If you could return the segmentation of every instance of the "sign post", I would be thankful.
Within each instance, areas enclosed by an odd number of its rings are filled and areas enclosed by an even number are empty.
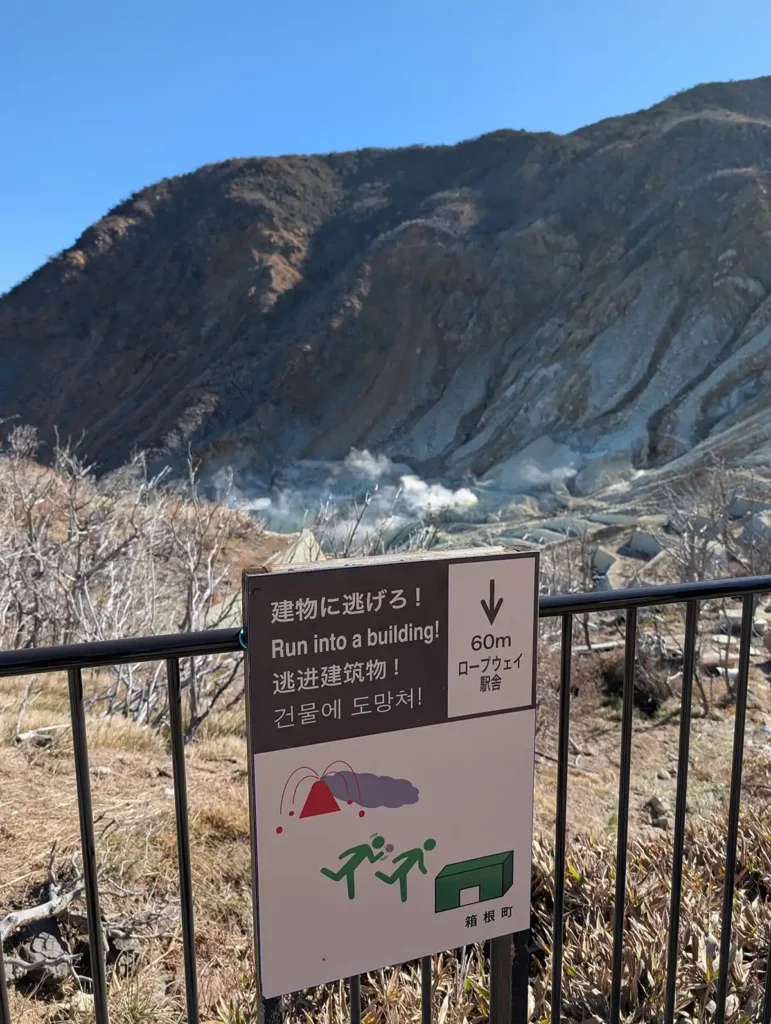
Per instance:
[[[474,551],[326,563],[268,574],[246,571],[244,578],[254,878],[261,994],[267,999],[476,942],[505,936],[529,928],[533,794],[538,575],[537,552]]]

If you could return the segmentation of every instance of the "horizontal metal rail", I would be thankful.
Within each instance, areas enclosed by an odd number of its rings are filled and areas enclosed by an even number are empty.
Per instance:
[[[240,629],[232,628],[177,634],[169,634],[146,637],[110,640],[7,651],[0,651],[0,677],[67,670],[74,668],[85,669],[185,657],[193,657],[234,652],[240,649]]]
[[[618,610],[632,607],[653,606],[684,602],[690,600],[703,601],[742,597],[748,595],[771,592],[771,575],[763,575],[633,588],[602,592],[593,592],[552,596],[542,596],[539,601],[539,614],[541,618],[565,614],[574,614]]]
[[[85,669],[132,663],[236,652],[242,649],[240,627],[178,634],[167,634],[138,638],[129,638],[7,651],[0,651],[0,677],[67,670],[74,668]],[[674,603],[742,597],[746,595],[771,592],[771,576],[753,576],[680,584],[553,596],[541,596],[539,600],[539,617],[544,618]]]

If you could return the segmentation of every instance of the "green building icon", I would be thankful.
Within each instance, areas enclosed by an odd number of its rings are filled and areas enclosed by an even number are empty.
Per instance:
[[[448,864],[440,871],[435,880],[435,912],[441,912],[502,897],[513,884],[513,851],[506,852]]]

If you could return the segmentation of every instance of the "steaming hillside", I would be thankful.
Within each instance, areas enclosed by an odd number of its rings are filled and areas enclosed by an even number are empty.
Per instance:
[[[137,445],[173,452],[189,440],[212,473],[231,463],[244,493],[268,492],[288,466],[315,467],[363,448],[423,479],[443,479],[449,486],[532,492],[561,481],[580,495],[673,461],[717,453],[738,464],[769,459],[771,300],[771,77],[746,82],[700,86],[643,112],[605,121],[565,136],[504,130],[457,146],[228,161],[143,189],[86,231],[76,243],[0,300],[0,413],[76,436],[86,431],[88,451],[108,470]]]

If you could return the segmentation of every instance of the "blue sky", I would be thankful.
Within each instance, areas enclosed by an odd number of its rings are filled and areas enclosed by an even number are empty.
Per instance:
[[[376,0],[206,0],[3,0],[0,13],[0,293],[75,240],[82,230],[128,194],[161,178],[234,156],[321,152],[379,145],[450,143],[502,127],[567,131],[607,116],[643,108],[680,89],[705,81],[748,78],[770,73],[771,3],[767,0]]]

